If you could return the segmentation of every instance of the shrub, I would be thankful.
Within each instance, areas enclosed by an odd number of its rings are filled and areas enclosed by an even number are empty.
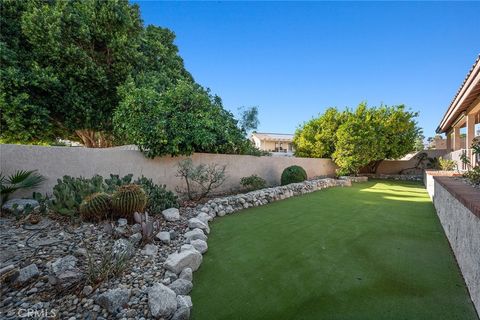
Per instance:
[[[146,208],[149,213],[154,214],[160,214],[163,210],[174,207],[177,208],[179,207],[177,196],[172,192],[166,189],[166,185],[159,185],[155,184],[152,180],[143,176],[136,180],[135,184],[141,185],[144,190],[146,194],[148,199]]]
[[[121,178],[117,175],[110,174],[110,178],[109,179],[105,179],[105,191],[109,193],[112,193],[118,189],[118,187],[128,184],[132,184],[132,180],[133,174],[129,174]]]
[[[294,165],[294,166],[287,167],[283,172],[281,176],[281,183],[282,185],[286,185],[291,183],[295,183],[304,181],[307,179],[307,175],[305,171],[302,167]]]
[[[95,193],[86,197],[82,202],[79,209],[82,219],[95,222],[101,221],[109,218],[111,210],[111,197],[105,193],[101,192],[99,193]]]
[[[179,162],[178,167],[177,176],[182,178],[185,182],[186,186],[186,190],[178,190],[178,192],[186,195],[189,200],[200,200],[208,195],[212,191],[221,186],[225,182],[226,178],[225,172],[226,166],[221,166],[214,163],[208,165],[200,164],[194,167],[192,160],[189,158]]]
[[[129,184],[121,186],[116,190],[112,196],[112,207],[114,216],[128,219],[129,221],[133,221],[133,212],[144,212],[147,202],[147,198],[145,192],[139,185],[133,184]]]
[[[266,180],[256,175],[252,175],[250,176],[241,178],[241,179],[240,183],[242,187],[248,190],[256,190],[264,188],[268,185],[267,184]]]
[[[51,201],[48,208],[60,214],[74,216],[80,212],[80,205],[85,198],[95,193],[103,192],[109,194],[113,193],[122,186],[131,184],[133,175],[129,174],[123,177],[111,174],[109,179],[104,180],[101,176],[97,175],[91,178],[75,178],[68,176],[64,176],[63,179],[59,179],[57,184],[54,188],[53,193],[55,200]],[[164,185],[155,185],[152,180],[142,176],[133,183],[140,186],[145,190],[148,200],[146,209],[153,213],[158,213],[167,208],[174,207],[178,207],[177,198],[173,192],[167,190]]]
[[[105,191],[105,186],[103,182],[103,177],[96,175],[90,179],[84,178],[83,177],[77,178],[66,176],[57,180],[57,185],[54,186],[53,191],[54,200],[50,203],[50,209],[60,214],[72,216],[78,214],[81,203],[86,197],[94,193]]]
[[[469,180],[473,185],[479,185],[480,187],[480,166],[476,166],[476,167],[469,171],[464,174],[463,176]]]
[[[453,160],[444,159],[441,157],[439,157],[438,162],[439,160],[439,165],[441,170],[448,171],[453,171],[456,167],[456,162]]]
[[[18,190],[24,190],[33,189],[41,185],[45,180],[45,178],[37,173],[36,170],[27,171],[25,170],[18,170],[13,174],[7,177],[0,173],[0,205],[7,201],[12,193]]]

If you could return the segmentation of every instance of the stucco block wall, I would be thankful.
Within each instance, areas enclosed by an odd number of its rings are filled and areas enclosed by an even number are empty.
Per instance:
[[[478,312],[480,312],[480,218],[475,215],[453,196],[439,183],[434,178],[430,176],[433,180],[434,190],[433,202],[442,225],[459,265],[471,296],[473,302]]]
[[[143,175],[153,179],[157,183],[165,184],[171,191],[183,183],[176,175],[178,162],[187,157],[158,157],[154,159],[148,159],[133,147],[125,147],[98,149],[67,147],[52,147],[0,144],[0,169],[3,173],[8,175],[19,169],[28,170],[37,170],[48,179],[38,191],[45,193],[50,193],[57,179],[65,175],[89,177],[98,174],[107,177],[111,174],[125,175],[131,173],[136,177]],[[256,174],[264,178],[271,185],[279,184],[282,171],[287,167],[293,165],[300,165],[305,169],[309,178],[317,176],[334,176],[336,167],[330,159],[323,159],[284,157],[261,157],[234,155],[212,154],[204,154],[196,153],[191,158],[195,164],[204,163],[204,164],[215,163],[225,165],[228,178],[220,191],[227,191],[238,188],[240,179],[248,175]]]
[[[412,159],[406,160],[385,160],[381,162],[377,170],[376,174],[398,174],[402,170],[414,167],[418,161],[415,157],[410,158]],[[428,157],[432,157],[431,158],[443,156],[446,154],[446,150],[424,150],[423,152],[427,153]]]

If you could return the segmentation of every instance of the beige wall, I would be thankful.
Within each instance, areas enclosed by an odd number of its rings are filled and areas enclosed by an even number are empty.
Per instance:
[[[186,157],[164,157],[152,159],[145,158],[142,153],[130,147],[95,149],[76,147],[54,147],[15,145],[0,145],[0,169],[3,173],[8,175],[19,169],[30,170],[36,169],[48,179],[39,191],[44,192],[50,192],[58,179],[65,175],[90,177],[96,174],[108,177],[110,173],[122,175],[133,173],[135,177],[143,175],[153,179],[157,183],[166,184],[169,189],[173,190],[182,183],[176,175],[178,161]],[[222,189],[226,191],[238,188],[240,179],[245,176],[256,174],[266,179],[268,183],[272,185],[279,184],[282,170],[291,165],[300,165],[306,170],[309,178],[316,176],[334,176],[336,167],[330,159],[320,159],[285,157],[262,157],[214,154],[195,154],[191,157],[195,163],[216,163],[227,166],[227,172],[228,178]]]
[[[402,170],[414,167],[418,160],[413,157],[408,160],[385,160],[381,162],[377,170],[376,174],[398,174]],[[421,152],[426,152],[429,157],[437,157],[442,156],[446,154],[446,150],[425,150]]]

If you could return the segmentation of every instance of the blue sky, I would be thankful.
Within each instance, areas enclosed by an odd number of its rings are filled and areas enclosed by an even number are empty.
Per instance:
[[[186,66],[198,83],[209,88],[223,99],[224,106],[235,113],[240,106],[258,106],[260,123],[258,131],[292,133],[300,124],[324,111],[328,107],[355,107],[360,101],[367,101],[371,105],[388,104],[403,104],[420,113],[419,122],[426,136],[432,136],[441,118],[480,51],[480,3],[472,2],[232,2],[162,2],[134,1],[139,4],[145,23],[169,28],[175,32],[177,44]]]

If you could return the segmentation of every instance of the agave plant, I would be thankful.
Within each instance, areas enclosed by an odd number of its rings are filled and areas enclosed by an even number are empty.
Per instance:
[[[18,190],[22,189],[26,190],[35,188],[41,185],[46,179],[42,175],[38,174],[36,170],[18,170],[13,174],[7,177],[0,173],[0,200],[2,204],[8,200],[11,194]]]

